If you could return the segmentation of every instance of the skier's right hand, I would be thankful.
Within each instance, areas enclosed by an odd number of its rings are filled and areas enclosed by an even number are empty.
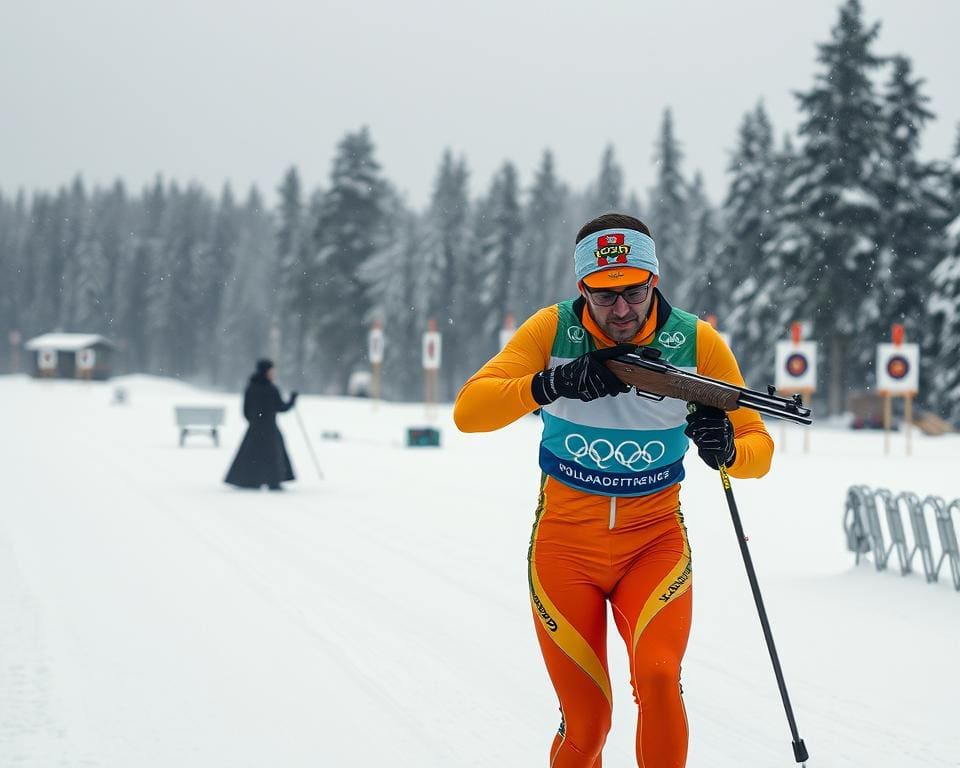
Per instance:
[[[299,393],[296,391],[291,391],[289,401],[289,405],[292,407],[295,403],[297,399]]]
[[[629,390],[630,386],[619,379],[603,362],[637,350],[634,344],[619,344],[613,347],[591,351],[567,363],[541,372],[535,375],[532,384],[533,398],[541,405],[546,405],[562,397],[588,402],[604,396],[616,396]]]

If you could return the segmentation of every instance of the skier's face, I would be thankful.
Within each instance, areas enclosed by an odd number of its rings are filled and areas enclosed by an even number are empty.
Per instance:
[[[273,381],[275,380],[275,369],[276,368],[272,367],[266,371],[266,376],[268,380]]]
[[[585,298],[592,317],[597,324],[609,338],[616,342],[627,342],[634,338],[639,331],[649,312],[654,292],[648,289],[644,298],[640,303],[634,304],[627,302],[622,293],[637,286],[631,285],[617,291],[618,295],[615,302],[609,306],[603,306],[596,303],[593,299],[589,290],[580,289]]]

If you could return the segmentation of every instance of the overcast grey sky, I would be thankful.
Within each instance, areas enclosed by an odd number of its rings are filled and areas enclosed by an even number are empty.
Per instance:
[[[485,190],[494,171],[507,159],[514,161],[527,185],[545,147],[554,150],[561,177],[579,187],[595,177],[604,146],[612,141],[626,173],[627,186],[644,196],[653,179],[651,152],[664,107],[672,106],[689,173],[701,168],[715,202],[724,194],[726,161],[743,113],[763,98],[779,134],[798,124],[793,90],[810,88],[815,70],[815,42],[826,40],[837,16],[837,0],[794,2],[763,0],[609,0],[569,2],[538,0],[430,1],[352,0],[340,3],[303,0],[0,0],[0,191],[55,187],[79,172],[90,182],[107,183],[120,176],[136,189],[157,173],[181,181],[196,180],[216,192],[226,179],[242,190],[255,181],[274,203],[277,184],[288,165],[297,163],[308,185],[325,182],[336,142],[344,132],[368,124],[384,171],[418,207],[426,201],[444,147],[467,156],[474,194]],[[926,131],[924,155],[945,157],[952,149],[960,114],[959,2],[955,0],[863,0],[867,19],[883,22],[877,53],[903,52],[911,58],[939,117]]]

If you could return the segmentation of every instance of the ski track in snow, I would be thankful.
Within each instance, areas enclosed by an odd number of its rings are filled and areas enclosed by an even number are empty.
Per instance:
[[[36,381],[0,376],[0,398],[12,403],[0,465],[12,468],[0,517],[0,761],[2,768],[169,766],[445,766],[542,765],[560,714],[536,645],[526,593],[525,556],[537,493],[536,420],[528,419],[492,435],[459,435],[449,421],[449,408],[438,409],[442,449],[403,449],[403,427],[426,423],[422,407],[305,397],[297,404],[312,436],[335,429],[343,439],[315,443],[327,479],[317,481],[295,419],[279,418],[299,479],[283,494],[234,491],[220,484],[242,432],[238,397],[195,389],[177,382],[138,376],[121,380],[131,393],[129,406],[108,406],[111,385]],[[854,566],[843,546],[842,508],[846,486],[857,482],[960,497],[951,469],[960,455],[960,437],[917,439],[915,460],[882,457],[880,437],[818,428],[811,434],[815,453],[803,455],[795,428],[768,479],[734,484],[801,733],[811,753],[810,768],[960,766],[953,694],[960,680],[953,639],[960,631],[960,596],[949,586]],[[717,477],[699,466],[693,455],[682,493],[694,562],[694,626],[682,674],[691,735],[690,767],[793,766],[789,732]],[[634,706],[620,637],[610,632],[610,663],[614,694],[614,727],[604,754],[605,766],[633,766]],[[226,405],[229,417],[218,450],[197,436],[178,449],[171,407],[185,403]]]

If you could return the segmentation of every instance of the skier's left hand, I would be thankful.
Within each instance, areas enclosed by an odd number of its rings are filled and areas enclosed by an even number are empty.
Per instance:
[[[686,418],[688,425],[684,431],[697,447],[700,458],[711,468],[718,469],[721,461],[727,466],[733,463],[736,457],[733,427],[725,411],[717,408],[696,403],[691,403],[689,412]]]

